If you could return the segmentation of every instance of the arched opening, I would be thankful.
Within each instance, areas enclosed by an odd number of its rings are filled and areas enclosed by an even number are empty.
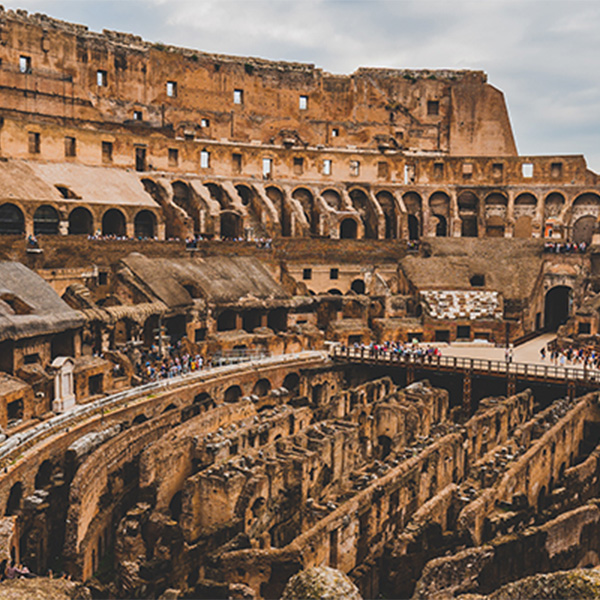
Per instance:
[[[436,192],[429,198],[429,205],[432,217],[436,217],[435,228],[435,237],[445,237],[448,233],[448,224],[450,208],[450,200],[447,194],[443,192]]]
[[[135,238],[154,238],[156,234],[156,218],[153,212],[146,210],[141,210],[135,217],[134,224]]]
[[[364,191],[360,189],[354,189],[349,194],[354,208],[359,214],[364,225],[364,237],[367,239],[377,239],[378,235],[378,222],[377,213],[372,202]]]
[[[365,293],[366,288],[364,280],[360,279],[357,279],[352,282],[351,287],[352,291],[353,291],[357,294],[361,294],[361,295]]]
[[[35,479],[35,489],[44,489],[50,486],[53,467],[51,460],[44,460],[40,466],[37,472]]]
[[[418,240],[420,237],[420,224],[418,219],[415,215],[409,214],[408,216],[408,220],[409,240]]]
[[[207,410],[214,407],[216,405],[214,401],[210,395],[206,392],[201,392],[194,397],[193,404],[200,406],[202,410]]]
[[[14,515],[18,513],[21,507],[21,503],[23,491],[23,487],[21,482],[17,482],[12,486],[10,490],[5,513],[6,516],[10,516]]]
[[[252,394],[261,397],[265,396],[270,392],[271,388],[271,384],[269,380],[265,378],[262,378],[257,381],[253,387]]]
[[[57,211],[51,205],[43,205],[38,207],[34,214],[33,220],[34,224],[34,235],[46,234],[54,235],[59,233],[59,216]]]
[[[309,223],[311,235],[319,235],[319,216],[315,200],[311,192],[304,188],[298,188],[292,192],[292,197],[300,203],[307,221]]]
[[[242,218],[238,213],[231,211],[224,211],[220,213],[220,227],[221,237],[225,239],[238,239],[242,237]]]
[[[380,435],[378,438],[379,454],[380,460],[385,460],[389,455],[391,451],[392,445],[392,441],[390,437],[386,435]]]
[[[293,394],[297,395],[299,390],[300,378],[297,373],[289,373],[284,379],[283,383],[283,387],[285,388]]]
[[[279,215],[279,218],[281,230],[281,235],[284,237],[288,237],[292,235],[291,214],[289,206],[282,191],[274,186],[270,186],[265,189],[266,194],[272,201]]]
[[[355,220],[350,218],[342,220],[340,227],[340,239],[357,239],[357,224]]]
[[[563,195],[557,192],[553,192],[546,197],[544,204],[544,215],[545,219],[558,217],[563,209],[565,203],[565,199]]]
[[[556,286],[548,291],[545,296],[544,319],[545,328],[550,331],[554,331],[563,323],[567,320],[570,314],[572,290],[566,286]]]
[[[231,309],[227,309],[220,314],[217,320],[217,331],[231,331],[237,329],[237,316],[235,312]]]
[[[102,235],[108,235],[125,236],[126,230],[125,217],[121,211],[117,209],[110,209],[103,215],[102,222]]]
[[[173,198],[173,202],[182,209],[189,218],[192,219],[194,226],[194,233],[196,234],[200,233],[199,211],[197,206],[195,205],[190,187],[187,183],[180,181],[176,181],[172,184]]]
[[[538,514],[542,512],[546,507],[547,502],[546,501],[546,490],[545,486],[542,486],[539,493],[537,500],[537,510]]]
[[[162,412],[164,413],[177,409],[177,405],[173,403],[170,403],[169,405],[164,408]]]
[[[505,233],[505,225],[508,200],[506,196],[497,192],[493,192],[485,200],[486,233],[486,237],[504,237]]]
[[[596,217],[587,215],[588,216],[583,216],[576,220],[573,226],[572,233],[572,241],[578,244],[583,242],[589,245],[592,241],[593,234],[595,230],[597,221]]]
[[[461,220],[461,237],[478,237],[478,225],[479,199],[473,192],[465,191],[458,196],[458,204],[459,216]]]
[[[20,234],[24,233],[24,217],[22,212],[18,207],[13,204],[8,203],[0,206],[0,234]]]
[[[71,235],[88,235],[93,233],[93,220],[92,213],[87,209],[83,207],[76,207],[69,215],[69,222],[68,233]]]
[[[386,191],[382,191],[376,194],[376,198],[384,214],[385,226],[385,239],[395,239],[399,236],[397,234],[398,226],[398,214],[396,202],[392,194]]]
[[[239,385],[233,385],[226,389],[224,393],[224,403],[234,403],[238,401],[242,395],[242,391]]]
[[[242,327],[246,332],[251,333],[257,328],[261,327],[262,315],[262,311],[255,309],[253,310],[249,310],[244,312],[242,316]]]
[[[263,507],[266,505],[266,501],[263,497],[259,497],[252,503],[251,510],[253,517],[256,518],[259,516],[262,511]]]
[[[251,188],[245,185],[240,184],[235,186],[237,192],[242,204],[247,207],[248,217],[247,223],[252,232],[253,237],[265,237],[267,232],[263,223],[263,215],[262,204],[258,201],[256,192]]]
[[[132,425],[135,425],[143,423],[147,421],[149,419],[142,413],[133,418]]]

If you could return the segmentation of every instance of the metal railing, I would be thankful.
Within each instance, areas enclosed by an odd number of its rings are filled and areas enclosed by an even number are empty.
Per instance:
[[[374,351],[369,348],[346,348],[335,345],[331,350],[331,358],[340,358],[370,362],[396,364],[403,366],[414,366],[429,369],[448,370],[483,374],[508,376],[555,381],[572,381],[600,385],[600,370],[585,365],[569,367],[528,363],[519,363],[487,359],[426,355],[420,355],[390,351]]]

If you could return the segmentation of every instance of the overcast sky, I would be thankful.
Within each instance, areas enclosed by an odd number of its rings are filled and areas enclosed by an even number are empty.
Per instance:
[[[312,63],[332,73],[350,73],[360,66],[407,68],[436,68],[481,69],[487,72],[489,82],[505,93],[520,154],[584,154],[591,169],[600,172],[600,0],[584,0],[236,0],[23,0],[19,3],[5,2],[5,8],[20,8],[87,25],[92,30],[110,29],[138,34],[147,40],[189,47],[206,51]]]

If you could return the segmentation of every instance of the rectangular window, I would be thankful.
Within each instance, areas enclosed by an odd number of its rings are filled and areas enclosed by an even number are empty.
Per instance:
[[[242,169],[242,155],[238,153],[233,153],[232,156],[232,164],[233,172],[236,173],[241,173]]]
[[[199,328],[195,330],[195,335],[194,340],[196,343],[200,342],[205,341],[207,332],[207,328]]]
[[[303,158],[299,157],[294,157],[293,160],[293,170],[295,175],[301,175],[303,172]]]
[[[173,81],[168,81],[166,85],[166,91],[167,97],[176,97],[177,95],[177,83]]]
[[[579,322],[578,325],[578,333],[581,334],[590,334],[591,332],[591,324],[588,322]]]
[[[304,269],[303,270],[303,280],[311,280],[312,278],[312,269],[310,268],[306,268]]]
[[[29,132],[28,137],[29,153],[34,154],[39,154],[41,146],[41,138],[40,133],[36,132]]]
[[[494,163],[492,166],[492,176],[496,179],[502,179],[503,175],[503,169],[504,165],[501,163]]]
[[[243,104],[243,90],[239,89],[235,89],[233,95],[233,100],[234,104],[238,104],[239,105]]]
[[[323,162],[322,174],[325,175],[331,175],[332,173],[332,160],[330,159],[324,159]]]
[[[206,150],[202,150],[200,153],[200,167],[204,169],[206,169],[210,167],[210,153]]]
[[[466,325],[462,325],[457,326],[457,339],[470,339],[471,331],[471,330],[470,326]]]
[[[473,173],[473,164],[471,163],[463,163],[462,168],[463,179],[469,179],[472,177]]]
[[[135,147],[135,159],[136,171],[146,171],[146,147]]]
[[[444,164],[442,163],[434,163],[433,174],[434,174],[434,178],[438,179],[442,179],[444,174]]]
[[[108,272],[106,271],[99,271],[98,276],[98,285],[100,286],[104,286],[108,284]]]
[[[299,109],[302,110],[307,110],[308,106],[308,96],[302,94],[299,98]]]
[[[202,128],[208,128],[210,125],[209,119],[203,118],[202,120],[201,118],[201,123],[200,123]]]
[[[378,162],[377,165],[377,177],[380,178],[387,178],[389,174],[389,166],[387,162]]]
[[[337,128],[333,128],[331,132],[331,137],[333,137],[334,138],[339,136],[339,129]]]
[[[169,166],[174,167],[178,166],[178,149],[172,148],[171,147],[168,151],[168,160]]]
[[[437,116],[439,113],[439,101],[431,101],[431,100],[427,102],[427,112],[428,116]]]
[[[523,163],[522,166],[522,176],[525,178],[529,178],[533,177],[533,173],[534,167],[532,163]]]
[[[360,172],[360,162],[355,160],[351,160],[349,164],[350,170],[350,175],[353,176],[358,176]]]
[[[137,121],[141,121],[143,120],[143,116],[142,111],[134,111],[133,114],[133,119]]]
[[[267,179],[271,177],[272,171],[272,159],[268,158],[263,158],[262,162],[263,178]]]
[[[563,162],[553,162],[555,163],[551,163],[551,177],[557,179],[562,177],[563,166]]]
[[[411,184],[415,183],[415,166],[413,165],[405,165],[404,170],[404,183],[407,184]]]
[[[102,162],[112,162],[113,158],[113,142],[103,141],[102,144]]]
[[[19,71],[22,73],[31,73],[31,58],[28,56],[21,55],[19,59]]]
[[[65,139],[65,157],[76,157],[76,138],[67,136]]]
[[[330,280],[338,280],[339,276],[339,269],[337,268],[331,268],[330,271]]]
[[[104,70],[97,70],[97,79],[96,77],[98,87],[106,87],[107,83],[107,72]]]

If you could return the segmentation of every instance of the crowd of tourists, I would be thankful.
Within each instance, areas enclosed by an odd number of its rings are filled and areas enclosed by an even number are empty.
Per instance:
[[[357,343],[349,346],[350,350],[360,351],[372,358],[380,357],[397,356],[400,358],[413,357],[419,359],[431,360],[441,356],[441,351],[437,346],[429,345],[422,346],[416,341],[406,343],[393,341],[386,341],[381,343],[359,344]],[[342,350],[346,352],[347,346],[342,345]]]
[[[145,382],[156,381],[160,379],[166,379],[193,372],[200,370],[205,366],[203,357],[199,354],[194,355],[186,351],[182,348],[179,342],[176,346],[168,345],[163,354],[160,353],[159,349],[156,345],[152,345],[150,349],[140,351],[140,356],[134,366],[136,374],[139,377]]]
[[[577,348],[570,346],[560,348],[556,347],[542,347],[540,350],[540,356],[542,360],[548,359],[551,364],[557,366],[581,366],[588,368],[600,369],[600,352],[592,347],[581,347]]]
[[[256,244],[256,248],[263,249],[271,249],[272,245],[272,238],[255,238],[248,240],[242,237],[231,237],[223,236],[214,238],[205,236],[199,234],[185,239],[186,249],[190,250],[197,249],[202,242],[214,240],[219,241],[247,242]]]
[[[574,254],[580,254],[584,253],[587,249],[587,244],[583,241],[579,243],[571,242],[554,242],[546,241],[544,244],[544,252],[547,253]]]
[[[15,563],[15,561],[10,561],[12,562],[6,564],[4,571],[0,574],[2,575],[1,580],[9,580],[21,578],[32,578],[37,576],[30,571],[26,565],[19,563]]]

